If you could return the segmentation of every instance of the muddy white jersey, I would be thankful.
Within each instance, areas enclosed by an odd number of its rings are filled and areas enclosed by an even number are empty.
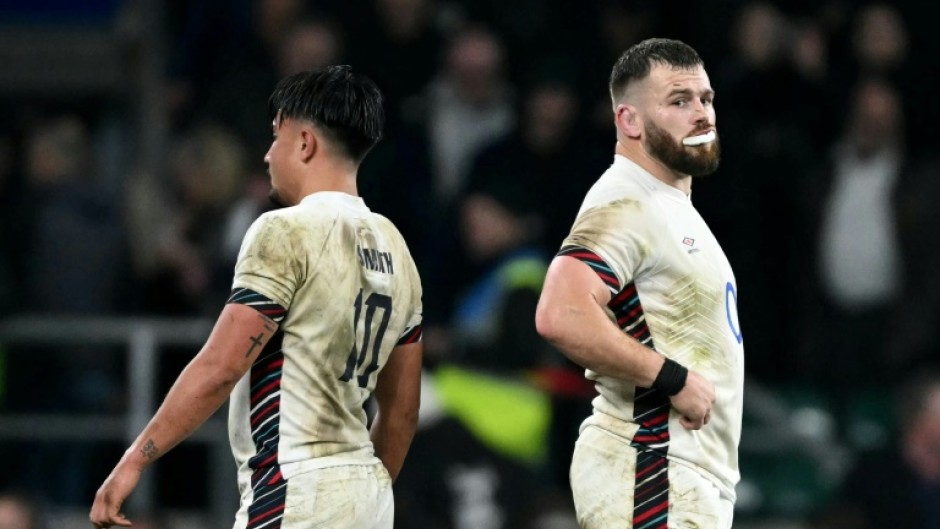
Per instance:
[[[584,424],[594,424],[628,440],[640,450],[661,455],[703,471],[732,501],[739,477],[738,452],[742,417],[744,372],[743,341],[737,315],[737,288],[731,268],[718,242],[685,193],[661,181],[625,157],[617,155],[613,163],[588,192],[571,231],[559,254],[578,258],[593,268],[613,293],[606,309],[611,320],[635,339],[703,376],[715,386],[716,400],[709,424],[696,431],[685,430],[665,393],[637,386],[630,381],[600,375],[588,370],[585,376],[594,380],[599,394],[593,401],[594,413]]]
[[[240,470],[240,486],[245,487],[251,474],[280,472],[285,479],[308,469],[353,463],[370,464],[377,461],[369,436],[364,404],[375,387],[377,377],[396,345],[419,341],[422,308],[420,278],[404,239],[388,219],[369,210],[360,198],[337,192],[317,192],[305,198],[298,205],[266,213],[257,219],[247,232],[236,263],[231,302],[245,303],[279,320],[279,330],[232,393],[229,410],[229,435]]]

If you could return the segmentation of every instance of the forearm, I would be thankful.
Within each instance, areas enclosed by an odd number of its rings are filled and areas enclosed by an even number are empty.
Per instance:
[[[204,359],[203,355],[197,355],[183,371],[171,388],[162,404],[152,419],[124,454],[121,463],[133,465],[141,468],[153,462],[189,436],[199,427],[225,402],[238,380],[233,374],[226,376],[226,370]]]
[[[566,321],[552,343],[578,364],[600,375],[609,376],[632,381],[641,386],[647,387],[651,386],[663,364],[663,359],[651,349],[641,344],[618,328],[604,315],[600,308],[595,306],[585,308],[569,307],[564,317]]]
[[[380,411],[375,418],[371,429],[370,436],[373,443],[376,455],[382,462],[388,471],[393,481],[396,479],[402,467],[417,427],[417,412],[411,413],[384,413]]]

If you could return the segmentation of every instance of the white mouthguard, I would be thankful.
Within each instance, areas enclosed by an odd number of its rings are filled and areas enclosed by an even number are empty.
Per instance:
[[[712,142],[716,137],[715,131],[709,131],[708,133],[683,139],[682,144],[689,146],[696,146]]]

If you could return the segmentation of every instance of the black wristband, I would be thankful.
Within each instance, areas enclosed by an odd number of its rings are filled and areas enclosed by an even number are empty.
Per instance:
[[[685,386],[688,374],[688,369],[671,359],[667,358],[652,385],[653,388],[663,392],[669,396],[673,396],[680,392]]]

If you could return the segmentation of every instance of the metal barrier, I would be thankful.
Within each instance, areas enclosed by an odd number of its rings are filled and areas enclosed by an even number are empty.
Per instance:
[[[127,365],[127,410],[124,416],[31,415],[25,416],[0,415],[0,440],[49,440],[123,440],[129,444],[147,423],[158,405],[156,382],[160,346],[184,346],[196,349],[204,343],[211,330],[212,322],[204,319],[19,317],[0,321],[0,344],[39,346],[58,345],[126,345]],[[836,480],[845,469],[851,452],[825,432],[801,426],[802,420],[769,388],[749,379],[746,385],[745,412],[761,420],[762,426],[752,425],[743,432],[742,453],[777,453],[792,450],[803,452],[831,479]],[[223,413],[218,413],[186,441],[208,444],[211,453],[208,516],[215,522],[231,520],[238,506],[235,465],[229,447]],[[145,472],[137,489],[129,500],[129,508],[141,512],[151,511],[155,505],[154,472]],[[745,495],[739,493],[740,507],[746,508]]]
[[[69,346],[73,345],[126,346],[127,364],[127,413],[119,416],[85,415],[18,415],[0,414],[0,440],[124,440],[129,445],[149,421],[159,403],[157,392],[158,358],[161,346],[182,346],[198,348],[204,343],[212,328],[212,322],[204,319],[19,317],[0,321],[0,345]],[[209,514],[213,520],[233,519],[238,503],[235,465],[228,443],[223,408],[185,442],[204,443],[210,447],[210,472]],[[148,513],[155,505],[154,471],[144,473],[137,488],[128,500],[130,509]]]

